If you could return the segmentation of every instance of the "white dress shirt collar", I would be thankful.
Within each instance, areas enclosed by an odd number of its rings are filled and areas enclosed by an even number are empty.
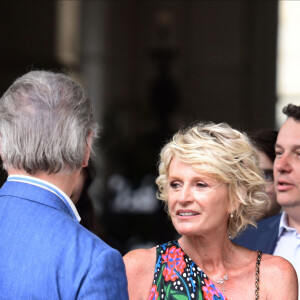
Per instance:
[[[288,223],[287,216],[286,212],[283,212],[281,217],[279,227],[278,236],[279,238],[282,234],[284,230],[292,232],[295,231],[297,234],[297,230],[294,228],[289,226]]]

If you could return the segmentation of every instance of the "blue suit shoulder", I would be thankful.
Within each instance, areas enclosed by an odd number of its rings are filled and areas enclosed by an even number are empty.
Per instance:
[[[86,299],[93,300],[99,299],[106,300],[113,299],[128,300],[126,274],[121,254],[116,250],[112,248],[95,235],[82,226],[66,212],[54,206],[46,205],[37,200],[40,194],[31,200],[13,196],[1,196],[0,211],[5,213],[0,214],[0,237],[2,241],[0,255],[0,266],[2,271],[0,275],[0,299],[6,299]]]
[[[273,254],[277,241],[278,237],[278,233],[281,214],[279,214],[274,216],[260,220],[257,224],[257,229],[253,226],[248,226],[245,231],[244,231],[237,237],[232,241],[235,243],[246,248],[256,251],[257,250],[262,250],[264,253]]]
[[[65,232],[70,232],[75,231],[75,234],[71,234],[66,240],[65,246],[68,250],[65,253],[64,263],[67,265],[65,269],[69,269],[74,282],[74,274],[81,275],[77,277],[81,282],[76,285],[81,287],[78,291],[77,299],[99,299],[100,295],[102,300],[117,299],[128,300],[127,287],[127,282],[125,268],[121,254],[116,250],[111,247],[98,237],[79,224],[72,224],[73,220],[69,220],[68,225],[65,224]],[[73,263],[74,257],[77,263]]]

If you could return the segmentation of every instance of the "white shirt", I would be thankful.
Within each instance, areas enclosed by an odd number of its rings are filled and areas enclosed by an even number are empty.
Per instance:
[[[46,181],[39,179],[35,177],[23,175],[12,175],[8,176],[7,181],[16,181],[34,185],[47,190],[51,192],[60,198],[71,211],[76,219],[77,219],[79,223],[81,219],[75,206],[71,199],[60,189],[56,186]]]
[[[300,292],[300,233],[298,233],[296,229],[288,226],[287,223],[287,216],[285,212],[283,212],[280,222],[279,227],[278,240],[275,248],[273,254],[274,255],[280,256],[288,260],[294,267],[296,271],[298,278],[298,282],[299,292]],[[297,299],[300,300],[300,293]]]

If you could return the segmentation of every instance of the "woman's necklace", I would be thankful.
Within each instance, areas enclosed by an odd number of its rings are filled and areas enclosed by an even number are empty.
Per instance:
[[[221,286],[222,292],[224,295],[225,297],[226,285],[227,280],[228,282],[229,277],[229,273],[227,268],[225,268],[226,272],[226,274],[224,276],[217,280],[215,280],[210,277],[209,277],[212,282]],[[228,264],[231,264],[231,259],[233,255],[233,244],[231,243],[230,255],[226,257],[226,259]],[[185,253],[187,253],[183,248],[181,245],[181,247]],[[207,274],[204,269],[204,273],[205,272],[207,276]]]
[[[221,278],[217,280],[215,280],[211,278],[210,277],[211,281],[213,281],[215,283],[219,284],[221,287],[223,294],[226,290],[226,280],[227,282],[229,278],[228,271],[229,270],[225,270],[227,271],[225,275]]]
[[[212,282],[221,286],[222,292],[224,294],[226,290],[226,282],[228,281],[229,277],[228,271],[226,267],[226,274],[224,276],[217,280],[215,280],[211,278],[210,278]],[[231,260],[233,252],[233,246],[231,245],[230,257],[228,257],[228,262],[231,263]]]
[[[225,281],[227,281],[229,277],[228,274],[228,270],[227,272],[223,277],[216,281],[216,283],[220,284],[221,285],[225,283]]]

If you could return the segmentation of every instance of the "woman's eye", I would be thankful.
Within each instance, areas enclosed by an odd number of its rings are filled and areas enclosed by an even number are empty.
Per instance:
[[[171,188],[174,189],[178,188],[179,187],[179,183],[175,182],[171,182],[170,185]]]
[[[207,184],[202,182],[198,182],[196,185],[198,186],[196,187],[203,188],[209,186]]]

